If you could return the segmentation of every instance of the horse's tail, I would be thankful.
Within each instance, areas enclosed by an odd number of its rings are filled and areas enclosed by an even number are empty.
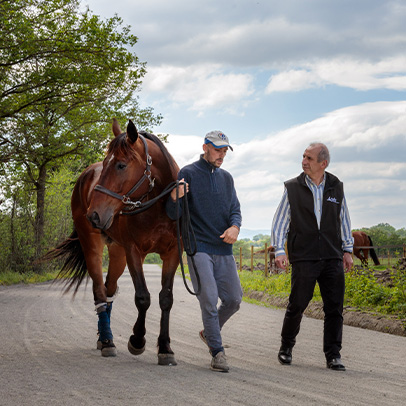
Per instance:
[[[372,259],[373,260],[375,265],[380,265],[380,262],[376,253],[373,247],[369,250],[370,251],[370,255]],[[373,243],[370,237],[368,235],[368,237],[370,244],[371,248],[373,245]]]
[[[55,281],[63,281],[66,286],[64,293],[68,293],[74,286],[74,297],[77,292],[80,285],[85,277],[88,276],[86,263],[84,255],[78,236],[76,229],[75,228],[69,237],[55,248],[47,253],[42,259],[47,260],[64,259],[65,261]]]

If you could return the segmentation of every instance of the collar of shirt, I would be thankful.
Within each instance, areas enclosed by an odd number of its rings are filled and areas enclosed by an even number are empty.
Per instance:
[[[311,191],[313,195],[314,205],[314,211],[319,229],[320,229],[320,225],[322,212],[323,196],[326,179],[326,174],[324,173],[323,181],[318,185],[315,184],[308,175],[305,176],[305,180],[307,185]]]
[[[305,179],[307,186],[311,189],[313,189],[322,188],[324,192],[324,188],[326,181],[326,173],[324,173],[323,177],[323,181],[318,185],[315,184],[312,180],[306,173],[305,178]]]

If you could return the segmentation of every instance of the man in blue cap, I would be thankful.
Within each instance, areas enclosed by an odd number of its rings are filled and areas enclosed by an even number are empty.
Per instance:
[[[202,155],[199,160],[181,169],[177,178],[187,184],[187,196],[191,222],[196,238],[196,253],[193,258],[200,280],[201,290],[198,298],[201,309],[204,330],[199,332],[200,337],[208,347],[212,357],[211,370],[222,372],[228,372],[229,368],[222,343],[221,330],[226,321],[239,309],[242,298],[242,291],[236,265],[232,251],[232,244],[236,242],[241,225],[241,217],[240,204],[235,190],[233,178],[230,173],[220,168],[229,148],[233,150],[229,143],[228,137],[222,131],[211,131],[205,136]],[[173,190],[165,208],[170,218],[176,219],[176,190]],[[198,290],[198,285],[192,259],[188,256],[189,271],[194,289]],[[180,187],[178,191],[181,204],[184,197],[184,188]],[[220,305],[216,306],[219,298]]]

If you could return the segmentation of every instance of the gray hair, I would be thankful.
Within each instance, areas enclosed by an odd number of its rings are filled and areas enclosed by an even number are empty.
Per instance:
[[[309,144],[309,147],[320,147],[320,150],[317,157],[317,162],[321,162],[325,160],[327,161],[327,166],[329,165],[330,161],[330,154],[328,149],[325,144],[324,144],[320,142],[313,142]]]

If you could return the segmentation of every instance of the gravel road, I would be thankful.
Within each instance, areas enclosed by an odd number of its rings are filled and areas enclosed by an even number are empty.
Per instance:
[[[61,285],[51,283],[0,287],[0,406],[43,405],[49,406],[68,405],[118,405],[122,406],[187,405],[256,405],[403,405],[406,398],[406,338],[344,325],[343,361],[347,368],[345,373],[326,370],[322,346],[322,321],[304,317],[291,366],[280,366],[276,357],[280,342],[280,332],[284,311],[243,303],[240,310],[223,329],[223,337],[230,367],[230,373],[219,373],[209,370],[210,357],[197,332],[202,328],[198,300],[187,292],[180,277],[176,276],[174,291],[175,298],[171,318],[171,339],[178,366],[158,366],[156,351],[160,314],[158,303],[160,268],[154,265],[147,265],[144,270],[153,301],[147,315],[147,345],[145,353],[135,358],[127,351],[127,344],[135,319],[134,290],[127,270],[120,280],[120,293],[113,306],[112,326],[118,353],[116,358],[102,358],[96,347],[96,318],[92,299],[91,284],[83,285],[73,301],[71,294],[63,295]]]

